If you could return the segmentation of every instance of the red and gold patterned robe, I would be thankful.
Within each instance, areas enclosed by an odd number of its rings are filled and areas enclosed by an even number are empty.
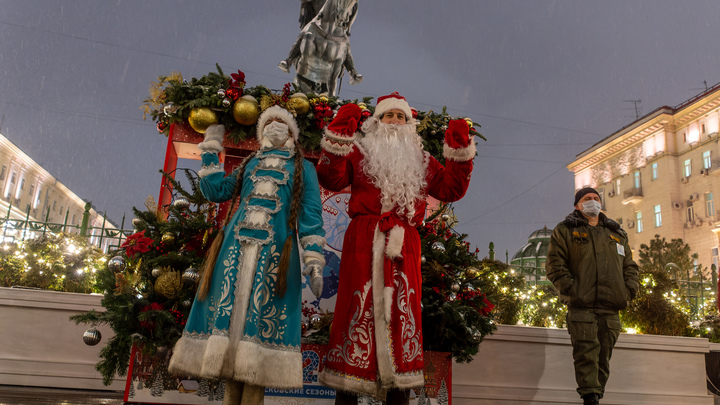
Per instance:
[[[317,169],[320,184],[328,190],[339,191],[351,185],[351,196],[348,209],[351,220],[345,235],[339,275],[339,285],[328,351],[320,381],[324,385],[337,389],[384,399],[388,389],[405,389],[423,386],[423,350],[421,320],[421,252],[420,239],[415,226],[409,224],[406,217],[397,215],[394,209],[383,209],[381,202],[381,191],[362,170],[364,151],[358,142],[348,143],[346,138],[338,138],[327,130],[322,142],[323,150]],[[463,197],[469,185],[475,153],[475,146],[473,142],[465,149],[452,149],[445,145],[446,168],[425,151],[426,186],[420,195],[433,197],[443,202],[456,201]],[[425,214],[426,198],[415,201],[414,224],[421,223]]]

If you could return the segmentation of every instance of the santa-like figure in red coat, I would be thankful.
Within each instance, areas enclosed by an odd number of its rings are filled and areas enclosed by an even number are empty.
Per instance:
[[[362,110],[355,104],[343,105],[327,128],[322,143],[323,150],[317,169],[320,184],[328,190],[339,191],[351,185],[351,196],[348,209],[351,220],[345,235],[339,275],[339,287],[328,351],[320,382],[339,391],[335,404],[355,403],[358,394],[384,399],[389,403],[406,403],[409,397],[409,389],[424,386],[421,317],[421,254],[420,237],[415,227],[423,221],[428,195],[446,203],[456,201],[463,197],[469,185],[476,148],[470,137],[468,124],[462,119],[450,121],[445,135],[444,156],[446,160],[445,167],[424,150],[410,107],[401,95],[395,93],[379,98],[374,114],[362,126],[362,134],[356,133]]]

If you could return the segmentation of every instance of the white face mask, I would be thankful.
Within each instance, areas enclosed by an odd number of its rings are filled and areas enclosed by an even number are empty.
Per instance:
[[[275,121],[270,122],[272,123],[267,124],[263,130],[263,136],[267,138],[271,141],[274,146],[283,146],[289,137],[289,128],[287,124],[281,122]]]
[[[601,203],[595,200],[589,200],[591,201],[587,201],[582,204],[582,212],[589,217],[597,217],[599,214],[601,210]]]

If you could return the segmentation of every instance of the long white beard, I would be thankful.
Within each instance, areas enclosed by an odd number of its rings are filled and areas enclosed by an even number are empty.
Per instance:
[[[422,141],[415,131],[415,126],[411,124],[399,125],[378,123],[373,132],[366,132],[365,137],[359,141],[365,152],[363,170],[373,184],[381,190],[381,202],[384,209],[390,209],[396,205],[398,215],[405,215],[411,223],[415,212],[414,206],[416,201],[421,197],[421,191],[426,187],[424,158]]]

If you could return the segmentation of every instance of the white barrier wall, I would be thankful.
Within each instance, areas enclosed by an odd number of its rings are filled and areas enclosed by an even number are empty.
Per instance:
[[[484,340],[474,361],[469,364],[453,364],[453,405],[577,404],[582,403],[576,391],[569,334],[566,329],[552,329],[518,326],[499,325],[497,332]],[[707,339],[679,337],[622,334],[615,348],[611,362],[611,373],[602,404],[665,405],[712,405],[714,400],[707,390],[705,371],[705,354],[710,351]]]
[[[75,324],[68,319],[71,315],[92,310],[104,311],[100,303],[102,296],[19,289],[0,288],[0,384],[99,390],[124,390],[125,378],[116,378],[111,386],[103,386],[101,377],[95,368],[100,350],[113,332],[105,326],[98,327],[103,336],[101,343],[93,347],[83,344],[82,335],[89,326]],[[453,405],[577,404],[581,401],[576,393],[569,335],[566,330],[500,325],[496,333],[486,338],[473,362],[453,365]],[[711,350],[707,339],[662,336],[622,334],[615,349],[611,365],[611,374],[603,404],[666,405],[712,405],[714,401],[706,389],[705,354]]]
[[[101,390],[124,390],[125,384],[124,378],[116,378],[110,386],[103,385],[101,376],[95,369],[95,365],[99,360],[99,351],[113,334],[107,326],[96,327],[102,333],[102,340],[97,346],[88,346],[83,342],[82,335],[90,326],[82,324],[78,325],[69,320],[69,316],[93,310],[104,311],[100,303],[102,296],[94,295],[8,288],[0,288],[0,384],[46,387]]]

